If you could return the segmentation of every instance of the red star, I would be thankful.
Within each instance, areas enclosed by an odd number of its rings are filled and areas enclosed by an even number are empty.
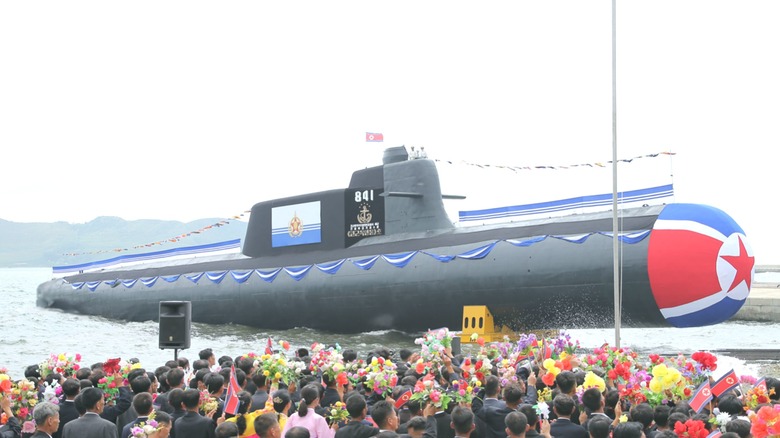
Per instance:
[[[752,270],[754,266],[754,257],[748,255],[741,237],[738,237],[740,250],[738,256],[720,256],[725,260],[731,264],[737,270],[733,281],[727,292],[727,293],[734,289],[739,284],[744,280],[749,290],[751,285]]]

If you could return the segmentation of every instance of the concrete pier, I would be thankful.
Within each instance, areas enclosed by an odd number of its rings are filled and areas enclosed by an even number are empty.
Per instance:
[[[752,286],[750,293],[745,303],[732,320],[756,321],[765,322],[780,322],[780,284],[770,283],[757,283]]]

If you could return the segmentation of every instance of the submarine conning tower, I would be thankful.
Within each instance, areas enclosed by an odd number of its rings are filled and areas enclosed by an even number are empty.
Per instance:
[[[438,172],[433,161],[425,158],[410,158],[405,146],[387,148],[384,152],[382,165],[367,168],[353,172],[348,188],[331,190],[266,201],[255,204],[252,208],[242,251],[246,256],[255,257],[270,256],[347,248],[366,238],[449,229],[454,228],[444,207]]]

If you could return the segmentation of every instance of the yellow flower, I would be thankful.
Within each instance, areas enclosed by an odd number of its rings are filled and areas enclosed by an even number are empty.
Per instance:
[[[602,392],[605,392],[606,386],[604,379],[598,376],[591,371],[586,374],[583,386],[586,389],[596,387]]]
[[[267,377],[271,374],[270,373],[268,370],[264,370],[263,373],[264,376]]]
[[[652,374],[655,377],[659,377],[659,378],[664,376],[668,373],[668,369],[665,364],[658,364],[660,365],[656,365],[653,369]]]
[[[662,385],[661,380],[657,378],[653,378],[650,382],[649,384],[649,388],[652,392],[657,393],[661,393],[663,389]]]
[[[64,353],[60,353],[62,354],[59,354],[58,359],[60,361],[65,361],[66,359],[66,357]]]
[[[628,421],[628,418],[626,414],[624,414],[619,418],[619,422],[622,423],[624,423]]]
[[[477,387],[481,387],[481,381],[477,380],[475,383],[476,388]]]
[[[282,376],[283,375],[279,372],[277,372],[274,377],[276,378],[274,379],[280,379]]]

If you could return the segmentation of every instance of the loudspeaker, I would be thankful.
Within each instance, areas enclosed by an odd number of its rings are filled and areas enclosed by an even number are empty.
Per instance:
[[[191,341],[191,301],[161,301],[159,304],[159,349],[189,349]]]

